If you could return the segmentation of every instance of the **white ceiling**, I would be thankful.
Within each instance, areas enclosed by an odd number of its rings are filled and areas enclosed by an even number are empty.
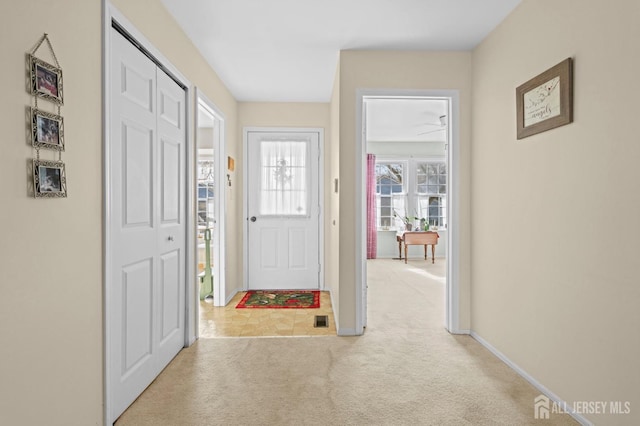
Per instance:
[[[448,101],[443,99],[428,99],[415,97],[417,98],[389,99],[365,99],[366,109],[366,128],[367,142],[446,142],[447,138],[449,108]]]
[[[471,50],[494,28],[498,25],[521,0],[186,0],[161,0],[238,101],[289,102],[329,102],[340,50]]]

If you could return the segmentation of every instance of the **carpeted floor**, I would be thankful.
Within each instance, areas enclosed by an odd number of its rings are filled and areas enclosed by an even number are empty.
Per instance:
[[[445,425],[525,425],[538,423],[533,416],[533,401],[539,392],[469,336],[452,336],[443,329],[444,285],[444,261],[437,259],[435,265],[422,260],[410,261],[408,265],[396,260],[369,260],[369,323],[365,335],[358,337],[240,338],[201,339],[191,347],[182,351],[157,379],[119,419],[116,426],[137,425]],[[577,424],[567,415],[552,414],[550,420],[542,421],[546,425]]]

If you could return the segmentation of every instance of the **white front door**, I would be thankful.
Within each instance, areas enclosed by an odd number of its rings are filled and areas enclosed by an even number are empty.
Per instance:
[[[247,181],[248,277],[248,289],[318,289],[320,284],[319,228],[319,132],[275,132],[249,131],[247,135],[248,164]]]
[[[106,288],[109,293],[110,375],[111,419],[117,418],[155,378],[184,345],[185,299],[185,92],[138,49],[112,28],[110,59],[110,137],[108,145],[109,206],[110,278]]]

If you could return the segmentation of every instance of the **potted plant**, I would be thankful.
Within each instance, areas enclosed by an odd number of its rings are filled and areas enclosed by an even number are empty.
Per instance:
[[[394,209],[394,217],[399,218],[403,223],[406,231],[429,231],[430,226],[428,220],[425,218],[420,218],[417,214],[417,212],[415,216],[400,216]],[[419,224],[414,227],[415,222],[419,220]]]
[[[419,218],[416,214],[416,216],[402,216],[398,215],[396,211],[394,209],[394,217],[396,217],[400,219],[403,223],[406,231],[410,231],[414,230],[414,224],[416,220],[420,220],[420,226],[415,230],[422,230],[423,226],[423,221],[427,222],[425,221],[427,220],[423,218]]]

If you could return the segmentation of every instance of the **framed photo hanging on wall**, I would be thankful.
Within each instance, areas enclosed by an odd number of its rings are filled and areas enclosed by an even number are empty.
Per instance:
[[[34,192],[36,198],[43,197],[52,197],[56,198],[67,197],[66,181],[65,166],[63,162],[59,161],[51,161],[33,160]]]
[[[63,117],[33,108],[31,108],[32,145],[37,148],[41,148],[64,151],[64,122]]]
[[[573,119],[573,63],[572,58],[568,58],[516,88],[517,124],[517,140],[571,123]]]
[[[62,70],[37,58],[33,55],[29,55],[30,60],[31,86],[31,93],[35,95],[59,104],[63,104],[63,87]]]

